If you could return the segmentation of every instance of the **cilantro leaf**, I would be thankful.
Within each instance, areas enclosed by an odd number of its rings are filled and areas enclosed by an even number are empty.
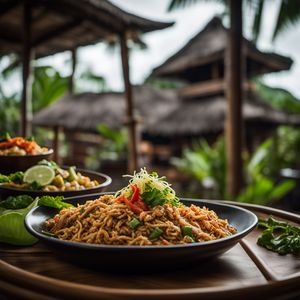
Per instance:
[[[15,196],[10,196],[5,200],[0,202],[0,207],[7,209],[15,210],[16,209],[22,209],[28,207],[34,200],[31,196],[27,195],[21,195],[14,197]]]
[[[290,254],[300,255],[300,228],[293,226],[289,223],[283,222],[276,220],[270,217],[266,220],[259,220],[258,228],[264,228],[264,229],[261,235],[257,240],[257,244],[271,251],[279,253],[281,255]]]

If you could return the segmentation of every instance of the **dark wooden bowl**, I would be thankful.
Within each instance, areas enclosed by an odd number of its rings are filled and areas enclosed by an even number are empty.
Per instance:
[[[76,171],[80,172],[82,175],[87,176],[93,180],[97,180],[100,184],[97,186],[92,188],[88,188],[83,190],[65,191],[55,191],[51,192],[31,190],[27,189],[23,189],[0,185],[0,197],[3,201],[7,196],[15,196],[25,194],[34,197],[42,196],[46,195],[57,196],[72,197],[82,195],[87,195],[102,192],[107,186],[111,184],[112,180],[108,175],[96,172],[79,169],[76,169]]]
[[[48,151],[42,154],[34,155],[28,155],[22,156],[12,155],[8,156],[0,155],[0,173],[4,174],[8,174],[13,173],[19,171],[24,171],[31,167],[35,165],[40,161],[44,159],[49,160],[53,153],[53,149],[49,149]]]

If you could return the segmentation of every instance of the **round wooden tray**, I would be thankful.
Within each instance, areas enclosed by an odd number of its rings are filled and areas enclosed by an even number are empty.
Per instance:
[[[292,255],[282,256],[266,250],[255,243],[261,231],[256,229],[228,252],[215,259],[182,269],[147,274],[124,274],[110,273],[99,270],[91,270],[72,265],[61,260],[42,244],[39,243],[32,247],[14,247],[0,244],[0,293],[13,298],[32,299],[248,299],[256,297],[256,299],[296,299],[300,294],[300,259]],[[237,204],[249,209],[261,217],[265,218],[271,215],[278,219],[288,221],[296,225],[300,225],[300,216],[271,208],[247,204]],[[232,204],[238,203],[226,202]]]

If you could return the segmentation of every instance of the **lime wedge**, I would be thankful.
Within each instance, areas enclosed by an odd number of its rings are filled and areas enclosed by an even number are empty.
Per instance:
[[[26,170],[25,174],[24,175],[24,182],[29,183],[37,182],[40,186],[44,186],[51,183],[55,176],[55,173],[53,169],[47,166],[41,165],[36,165]]]

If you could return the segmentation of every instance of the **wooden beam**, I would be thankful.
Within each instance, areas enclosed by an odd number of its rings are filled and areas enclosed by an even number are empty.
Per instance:
[[[133,111],[134,107],[133,106],[132,87],[130,82],[129,69],[129,61],[126,35],[125,33],[120,35],[121,56],[123,73],[125,93],[126,103],[126,123],[128,127],[128,172],[132,174],[138,167],[137,139],[136,132],[136,121],[134,117]]]
[[[0,38],[5,41],[7,41],[12,44],[15,44],[19,46],[22,42],[22,40],[20,36],[19,38],[20,33],[18,31],[17,33],[13,31],[8,28],[1,26],[0,29]]]
[[[225,87],[225,83],[223,79],[216,79],[218,80],[213,80],[195,83],[187,86],[179,90],[179,95],[184,98],[191,98],[199,96],[199,97],[212,95],[224,92]]]
[[[201,97],[219,94],[223,94],[225,92],[226,86],[226,82],[222,79],[217,79],[215,80],[205,81],[194,83],[180,89],[178,93],[180,97],[185,98],[190,98]],[[248,91],[253,90],[253,85],[250,81],[247,81],[243,82],[243,89],[244,91]]]
[[[269,68],[275,70],[273,71],[277,71],[286,70],[288,67],[288,63],[286,62],[281,61],[278,59],[273,58],[275,59],[270,58],[268,54],[261,53],[257,53],[257,52],[253,50],[253,51],[247,49],[246,55],[251,59],[264,65]]]
[[[227,84],[226,94],[227,100],[226,131],[227,168],[227,180],[228,194],[234,197],[238,195],[241,190],[243,181],[242,145],[242,65],[242,0],[229,0],[230,14],[230,25],[227,48],[225,65],[226,71],[225,69]]]
[[[76,68],[77,61],[76,48],[72,48],[74,49],[71,49],[71,73],[69,79],[68,85],[68,89],[70,94],[74,94],[74,76]]]
[[[32,53],[31,48],[31,9],[31,5],[30,1],[24,1],[23,6],[23,22],[22,26],[23,32],[23,40],[22,63],[22,83],[23,85],[21,103],[21,135],[25,137],[29,135],[31,131],[30,127],[31,119],[31,107],[30,103],[31,99],[30,100],[31,95],[30,90],[30,65]]]
[[[7,1],[3,3],[1,3],[0,16],[1,17],[6,14],[15,7],[19,4],[20,0],[11,0]]]
[[[219,66],[218,62],[213,62],[211,68],[212,68],[211,71],[211,75],[212,79],[216,79],[220,78],[220,73]]]
[[[78,26],[82,23],[82,19],[74,19],[76,20],[72,20],[69,22],[65,23],[62,25],[48,32],[34,40],[32,44],[35,47],[41,44],[45,43],[54,38],[68,31],[73,29]]]

